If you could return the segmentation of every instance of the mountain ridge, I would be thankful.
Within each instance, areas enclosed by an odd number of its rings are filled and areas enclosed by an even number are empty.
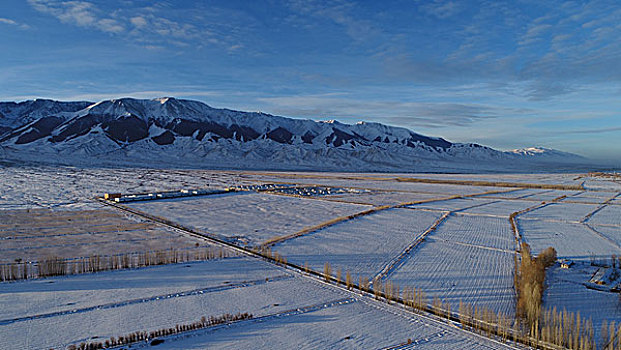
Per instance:
[[[303,169],[358,171],[414,171],[455,168],[468,170],[515,169],[541,166],[543,162],[565,166],[574,162],[587,161],[582,157],[565,152],[541,148],[501,151],[473,143],[454,143],[441,138],[422,135],[408,129],[371,122],[346,124],[335,121],[317,121],[276,116],[260,112],[245,112],[214,108],[198,101],[163,97],[154,99],[121,98],[96,102],[64,102],[42,99],[20,102],[0,102],[0,145],[3,150],[1,156],[8,159],[21,159],[68,163],[110,163],[134,160],[148,165],[157,163],[180,164],[190,162],[198,167],[228,166],[232,168]]]

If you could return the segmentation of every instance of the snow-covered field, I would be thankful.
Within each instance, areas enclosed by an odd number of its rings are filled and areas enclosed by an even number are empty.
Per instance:
[[[603,321],[610,322],[615,321],[618,326],[621,321],[621,312],[619,302],[619,294],[589,289],[582,285],[585,281],[585,276],[590,276],[595,268],[578,266],[572,269],[551,268],[547,275],[547,286],[544,296],[544,306],[552,308],[555,307],[559,310],[565,310],[575,313],[579,312],[582,319],[591,319],[593,322],[593,328],[597,333],[601,330]]]
[[[598,225],[614,226],[621,230],[621,205],[607,205],[607,206],[596,212],[588,221],[589,224]]]
[[[543,220],[565,222],[581,222],[587,215],[596,210],[599,206],[595,204],[587,204],[567,203],[559,202],[557,203],[549,203],[539,208],[524,214],[520,216],[521,219],[526,220]]]
[[[325,262],[331,263],[333,273],[350,271],[356,283],[359,276],[371,278],[390,265],[386,279],[399,285],[421,288],[429,297],[437,296],[449,302],[456,311],[459,300],[511,314],[515,308],[513,281],[515,240],[509,224],[509,214],[531,207],[542,206],[518,217],[519,232],[535,253],[552,245],[561,257],[589,264],[593,256],[598,261],[621,255],[621,206],[618,198],[602,207],[603,203],[619,194],[619,183],[580,174],[528,174],[506,175],[303,173],[278,173],[195,170],[111,169],[31,166],[0,168],[0,256],[8,262],[33,251],[32,257],[44,255],[79,256],[107,251],[124,252],[207,244],[202,240],[103,205],[92,198],[106,192],[132,193],[270,183],[298,183],[362,189],[368,191],[307,198],[252,192],[246,192],[130,203],[129,207],[226,238],[239,245],[257,245],[272,237],[291,234],[338,217],[347,216],[380,206],[423,200],[433,201],[405,208],[383,209],[368,215],[357,216],[275,245],[272,249],[294,263],[322,272]],[[170,337],[159,347],[175,349],[228,348],[391,348],[412,340],[406,348],[452,349],[457,348],[504,348],[500,344],[449,325],[320,282],[302,274],[250,257],[236,257],[199,262],[5,283],[0,283],[0,349],[62,348],[68,344],[92,339],[98,341],[140,330],[155,330],[226,313],[252,312],[256,319]],[[621,321],[621,307],[617,294],[586,289],[591,270],[553,268],[548,278],[544,306],[575,310],[594,318],[596,333],[603,319]],[[586,191],[579,191],[403,182],[403,176],[424,179],[585,186]],[[49,222],[49,214],[64,218],[85,215],[87,209],[114,214],[110,217],[90,218],[82,223]],[[434,230],[428,229],[447,211],[454,212]],[[441,200],[449,196],[476,194],[473,198]],[[568,197],[557,203],[541,204],[564,195]],[[482,194],[489,191],[511,191],[504,193]]]
[[[375,192],[356,194],[348,194],[332,196],[328,198],[324,198],[327,200],[340,201],[360,204],[377,205],[393,205],[410,202],[428,200],[447,196],[440,194],[410,192],[381,191],[373,191]]]
[[[457,310],[460,301],[489,308],[495,311],[501,311],[510,315],[514,309],[513,275],[514,263],[514,253],[469,245],[463,245],[430,238],[424,244],[412,252],[408,260],[389,277],[390,281],[402,287],[409,286],[420,288],[430,297],[437,296],[446,302],[450,302],[452,309]]]
[[[538,253],[542,250],[548,247],[554,247],[560,257],[576,260],[590,261],[591,257],[608,257],[612,254],[621,255],[621,249],[618,244],[604,236],[599,234],[585,225],[577,223],[554,222],[531,220],[519,220],[520,231],[524,239],[531,247],[534,253]]]
[[[409,206],[409,208],[418,209],[428,209],[450,211],[457,211],[464,210],[470,208],[487,205],[497,201],[493,199],[466,198],[463,199],[459,198],[457,199],[453,199],[434,202],[417,204]]]
[[[125,215],[117,211],[106,208],[95,210],[65,210],[55,211],[47,209],[25,210],[0,210],[0,263],[12,262],[18,259],[25,261],[38,261],[53,256],[65,258],[77,258],[98,255],[107,255],[164,250],[173,248],[180,249],[210,245],[202,239],[190,236],[180,231],[166,228],[133,216]]]
[[[257,245],[273,237],[296,232],[306,227],[315,225],[337,217],[349,215],[369,209],[369,206],[320,200],[308,198],[301,198],[252,192],[238,192],[229,194],[215,195],[193,198],[184,198],[130,203],[130,207],[146,212],[150,214],[163,217],[203,231],[229,238],[238,238],[239,242]]]
[[[525,200],[498,200],[491,202],[488,204],[465,209],[459,212],[459,214],[468,215],[475,215],[496,216],[508,219],[508,218],[512,213],[520,211],[540,204],[541,203]]]
[[[390,261],[401,253],[407,246],[413,242],[442,214],[404,209],[390,209],[332,226],[304,236],[286,241],[272,248],[291,261],[301,265],[308,264],[313,270],[322,271],[326,262],[330,263],[335,272],[342,269],[344,279],[346,270],[350,272],[357,282],[359,276],[371,279],[385,267]]]
[[[159,345],[163,349],[198,349],[215,348],[230,349],[234,348],[253,349],[382,349],[397,347],[411,339],[412,344],[399,347],[405,349],[504,349],[503,345],[480,337],[476,338],[459,331],[455,328],[433,322],[387,308],[379,308],[359,301],[326,308],[311,312],[276,318],[265,322],[245,322],[208,331],[200,331],[180,340]]]
[[[61,348],[84,341],[99,341],[136,331],[153,330],[197,321],[203,316],[216,316],[226,313],[251,312],[255,319],[198,333],[196,337],[165,342],[168,348],[284,348],[295,347],[297,341],[307,342],[308,347],[356,348],[360,346],[381,348],[405,342],[409,338],[421,343],[431,342],[450,348],[465,344],[497,349],[506,348],[499,344],[420,316],[406,313],[324,284],[296,276],[285,270],[254,259],[240,258],[228,258],[199,263],[152,267],[138,270],[106,272],[95,274],[0,284],[0,305],[3,311],[0,317],[0,349],[15,349]]]
[[[515,249],[515,239],[510,227],[510,222],[506,219],[502,218],[479,216],[456,216],[452,215],[441,225],[437,229],[429,238],[433,240],[441,240],[463,245],[471,245],[494,249],[504,250],[512,253]]]

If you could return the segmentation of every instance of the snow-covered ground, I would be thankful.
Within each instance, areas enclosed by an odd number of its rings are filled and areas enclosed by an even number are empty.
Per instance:
[[[237,238],[240,243],[257,245],[273,237],[294,233],[306,227],[315,225],[337,217],[349,215],[369,209],[369,206],[320,200],[308,198],[301,198],[252,192],[238,192],[227,194],[215,195],[193,198],[184,198],[130,203],[128,206],[150,214],[163,217],[203,231],[229,238]]]
[[[598,225],[613,226],[621,229],[621,205],[607,205],[607,206],[596,212],[588,221],[589,224]]]
[[[101,204],[91,201],[93,197],[109,192],[133,193],[152,192],[211,186],[215,188],[240,184],[254,183],[243,178],[240,174],[227,172],[192,170],[112,168],[41,167],[37,166],[23,167],[4,167],[0,166],[0,208],[5,209],[34,208],[62,208],[67,209],[100,208]]]
[[[327,200],[340,201],[359,204],[380,205],[393,205],[410,202],[420,201],[434,199],[446,195],[439,194],[408,192],[384,191],[374,191],[369,193],[336,195],[324,199]]]
[[[264,322],[243,322],[230,326],[207,331],[199,331],[187,337],[164,343],[159,346],[163,349],[229,349],[233,348],[248,349],[382,349],[397,347],[411,339],[411,344],[398,348],[409,349],[503,349],[508,347],[493,341],[463,333],[457,329],[415,316],[405,314],[387,307],[380,308],[359,301],[321,309],[307,313],[280,317]]]
[[[420,316],[416,316],[327,285],[300,277],[261,261],[245,258],[229,258],[200,263],[161,266],[129,271],[119,271],[0,284],[0,335],[0,349],[15,349],[61,348],[84,341],[102,341],[112,336],[124,335],[135,331],[154,330],[197,321],[203,316],[216,316],[226,313],[249,312],[256,319],[207,331],[194,337],[182,339],[178,342],[165,342],[168,348],[289,348],[299,342],[306,342],[308,347],[346,348],[367,347],[381,348],[405,342],[409,338],[421,343],[434,343],[451,349],[467,343],[487,348],[501,349],[507,347]]]
[[[497,216],[508,219],[511,214],[540,204],[540,202],[536,202],[525,200],[517,200],[497,200],[485,205],[467,208],[457,213],[460,215],[474,215]]]
[[[560,311],[564,310],[575,313],[579,312],[582,319],[591,319],[593,322],[593,328],[597,334],[600,332],[604,321],[608,323],[614,320],[618,327],[621,320],[621,307],[619,303],[619,294],[601,291],[587,288],[582,284],[586,282],[595,269],[589,266],[576,266],[569,269],[562,269],[558,267],[550,268],[547,274],[547,287],[544,294],[544,307],[549,308],[555,307]]]
[[[437,295],[457,308],[459,300],[510,313],[514,310],[513,274],[515,241],[508,220],[511,213],[538,205],[542,207],[518,216],[519,231],[535,253],[551,245],[560,255],[589,264],[592,256],[599,260],[621,255],[621,198],[603,203],[619,194],[621,189],[615,181],[578,174],[483,174],[479,175],[415,174],[296,173],[272,173],[235,171],[28,167],[0,167],[0,218],[7,218],[33,208],[58,212],[105,208],[92,197],[107,192],[137,193],[190,188],[219,188],[236,185],[285,182],[361,189],[367,192],[305,198],[250,192],[132,203],[131,207],[201,230],[236,239],[238,244],[258,244],[270,238],[291,233],[339,217],[353,214],[378,206],[494,191],[510,191],[505,187],[403,182],[398,177],[585,186],[585,192],[528,188],[463,199],[440,200],[404,208],[388,209],[347,220],[272,247],[290,261],[322,271],[325,262],[330,262],[333,272],[350,270],[356,283],[359,276],[372,277],[391,264],[387,279],[400,285],[421,288],[430,297]],[[98,335],[97,341],[139,330],[151,330],[197,321],[200,317],[239,312],[252,312],[256,319],[167,339],[161,348],[388,348],[412,340],[412,348],[503,348],[498,344],[463,331],[324,284],[256,259],[236,257],[205,262],[152,267],[0,284],[0,349],[57,348]],[[0,254],[37,248],[49,254],[75,251],[75,247],[118,250],[119,230],[97,230],[101,222],[92,222],[88,228],[36,225],[41,212],[32,210],[31,226],[0,221],[0,237],[16,237],[0,241]],[[582,284],[591,277],[581,269],[560,270],[554,267],[547,280],[545,306],[578,310],[598,322],[621,318],[618,294],[589,290]],[[143,247],[153,244],[190,244],[195,239],[180,239],[179,233],[157,225],[134,230],[133,244]],[[406,255],[402,253],[446,211],[455,211]],[[568,197],[557,203],[541,204],[564,195]],[[142,218],[126,225],[143,224]]]
[[[548,247],[554,247],[559,257],[577,260],[590,261],[592,257],[608,257],[612,254],[621,255],[621,249],[617,243],[582,224],[576,223],[572,223],[531,220],[519,220],[520,231],[524,239],[531,247],[534,253],[538,254],[542,250]]]
[[[497,201],[498,200],[490,199],[468,198],[462,199],[453,199],[434,202],[428,203],[423,203],[409,206],[410,208],[417,209],[428,209],[437,210],[452,211],[463,210],[474,207],[487,205]]]
[[[434,240],[440,240],[465,245],[471,245],[514,252],[515,247],[515,237],[511,230],[509,220],[502,218],[479,216],[456,216],[452,215],[430,235],[429,239]]]
[[[390,261],[401,253],[407,246],[413,242],[442,214],[404,209],[390,209],[338,224],[304,236],[286,241],[276,245],[273,249],[291,261],[301,265],[307,264],[316,271],[323,271],[324,263],[330,263],[335,274],[338,269],[342,269],[342,278],[345,278],[346,270],[350,272],[357,283],[359,277],[366,277],[371,279],[383,269]]]
[[[597,209],[599,205],[593,204],[582,204],[557,202],[559,203],[549,203],[539,208],[524,214],[519,217],[525,221],[528,220],[538,220],[562,222],[581,222],[589,214]]]
[[[408,260],[389,277],[390,281],[402,287],[409,286],[422,289],[430,297],[437,296],[446,302],[450,302],[452,310],[457,310],[460,301],[489,308],[495,311],[501,311],[510,315],[514,309],[513,270],[514,266],[514,253],[500,250],[453,243],[430,238],[424,244],[412,252]]]
[[[211,246],[205,240],[190,236],[182,231],[170,229],[118,211],[106,208],[95,210],[51,210],[47,209],[19,210],[0,210],[0,263],[12,262],[20,259],[24,261],[38,261],[53,256],[65,258],[78,258],[96,255],[109,255],[173,249],[193,248]]]

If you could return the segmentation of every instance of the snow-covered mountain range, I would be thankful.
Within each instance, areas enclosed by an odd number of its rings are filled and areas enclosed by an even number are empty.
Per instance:
[[[542,148],[529,148],[511,151],[500,151],[473,143],[453,143],[443,139],[421,135],[404,128],[364,122],[351,125],[333,121],[318,121],[287,118],[262,113],[244,112],[213,108],[201,102],[171,98],[161,98],[149,100],[124,98],[97,102],[64,102],[39,99],[17,103],[13,102],[0,102],[0,159],[76,165],[135,165],[161,167],[174,167],[301,170],[362,171],[531,171],[539,168],[562,167],[585,162],[584,158],[573,154]]]

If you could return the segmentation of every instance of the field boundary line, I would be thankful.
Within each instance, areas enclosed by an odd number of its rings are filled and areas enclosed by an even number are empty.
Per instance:
[[[621,195],[621,192],[620,192],[609,198],[600,204],[596,209],[589,213],[584,217],[580,220],[580,223],[586,224],[586,222],[590,220],[593,215],[594,215],[606,207],[614,200]]]

